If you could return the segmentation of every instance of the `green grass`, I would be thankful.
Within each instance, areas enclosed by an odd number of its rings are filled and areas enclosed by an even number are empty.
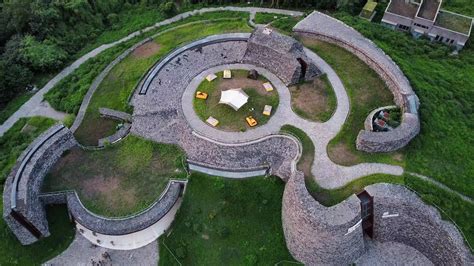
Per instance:
[[[320,122],[324,122],[330,119],[337,106],[337,102],[333,88],[326,75],[319,77],[313,81],[295,85],[290,87],[292,108],[295,113],[304,118],[313,121]]]
[[[160,265],[177,265],[176,261],[168,250],[174,254],[183,265],[235,265],[274,264],[282,260],[294,261],[286,248],[281,219],[281,206],[284,184],[278,177],[260,177],[242,180],[227,179],[199,174],[193,174],[189,180],[183,202],[173,223],[170,234],[162,236],[159,241],[160,245]]]
[[[272,27],[277,29],[283,33],[288,34],[288,35],[291,34],[293,28],[299,21],[303,19],[302,17],[289,17],[285,19],[275,20],[275,21],[271,23],[271,27]]]
[[[360,130],[364,128],[364,122],[368,114],[376,108],[389,105],[393,105],[393,96],[386,86],[383,80],[366,64],[351,53],[340,47],[324,42],[308,39],[302,39],[303,43],[324,59],[335,71],[341,79],[349,97],[350,103],[350,113],[342,129],[334,139],[329,143],[328,150],[329,157],[335,162],[342,165],[351,165],[363,162],[377,162],[404,165],[403,157],[399,152],[383,154],[373,154],[357,151],[355,146],[357,135]]]
[[[110,134],[115,130],[115,122],[110,121],[100,118],[98,110],[101,107],[106,107],[117,110],[126,111],[131,111],[128,103],[128,99],[142,77],[155,62],[175,48],[191,41],[215,34],[229,32],[248,32],[250,29],[244,20],[230,20],[232,21],[206,22],[198,23],[178,28],[162,34],[155,38],[155,42],[160,46],[159,50],[151,56],[145,58],[141,57],[137,57],[132,54],[126,57],[123,61],[116,65],[99,86],[91,100],[82,123],[75,135],[80,143],[88,145],[97,145],[97,140]]]
[[[284,15],[271,13],[262,13],[258,12],[260,13],[256,13],[254,21],[257,24],[268,24],[274,21],[282,19],[282,20],[287,19],[291,16],[289,16]]]
[[[20,155],[36,137],[53,125],[56,122],[52,119],[43,117],[33,117],[31,118],[20,118],[0,139],[0,184],[3,185],[6,179],[17,159]]]
[[[442,5],[442,9],[444,9],[461,14],[473,17],[474,15],[474,6],[472,0],[452,0],[448,1],[443,1]]]
[[[4,107],[0,110],[0,124],[2,124],[13,114],[26,102],[30,99],[33,94],[28,92],[26,92],[18,95],[13,99]]]
[[[0,265],[39,265],[55,257],[65,250],[70,244],[74,237],[74,231],[72,223],[69,220],[66,206],[62,205],[58,205],[54,206],[46,207],[49,228],[51,235],[31,245],[24,246],[18,241],[4,221],[3,219],[0,219],[0,236],[2,240],[0,243]]]
[[[474,183],[471,178],[474,174],[474,158],[471,153],[474,145],[474,112],[474,96],[472,88],[474,87],[474,68],[468,66],[474,65],[474,49],[470,47],[465,47],[458,56],[449,56],[449,48],[443,45],[433,44],[423,40],[414,40],[409,35],[394,31],[388,31],[382,26],[345,15],[338,16],[373,41],[395,60],[410,81],[412,86],[420,99],[421,133],[404,149],[406,166],[407,171],[419,173],[436,179],[453,189],[474,198]]]
[[[436,25],[455,31],[465,34],[469,34],[469,32],[471,28],[472,18],[469,18],[455,14],[447,12],[439,12],[439,13],[436,19]]]
[[[168,183],[169,178],[186,178],[182,162],[184,155],[181,149],[173,145],[157,143],[132,136],[128,136],[120,143],[110,146],[103,150],[87,151],[77,148],[65,153],[45,179],[43,190],[47,192],[73,189],[77,192],[81,200],[88,209],[100,215],[116,217],[129,215],[141,211],[157,200]]]
[[[248,102],[237,111],[231,107],[223,104],[219,104],[221,93],[219,88],[222,83],[228,81],[223,79],[223,72],[219,72],[216,79],[211,82],[205,80],[198,86],[197,91],[208,93],[208,100],[203,100],[194,98],[193,103],[194,109],[197,115],[205,122],[210,115],[220,121],[217,127],[223,129],[231,131],[244,131],[250,128],[245,119],[248,116],[253,116],[258,122],[257,126],[264,125],[271,117],[262,114],[265,105],[272,105],[272,114],[274,114],[279,104],[279,98],[276,89],[271,92],[266,92],[261,84],[269,81],[260,75],[259,78],[260,87],[256,88],[245,86],[237,86],[242,88],[249,97]],[[244,70],[232,70],[232,79],[246,79],[248,71]]]

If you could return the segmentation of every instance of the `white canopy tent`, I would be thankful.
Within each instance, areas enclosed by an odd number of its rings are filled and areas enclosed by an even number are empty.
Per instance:
[[[226,90],[221,92],[221,97],[219,103],[222,104],[226,104],[230,106],[235,110],[238,111],[243,105],[247,103],[249,96],[240,88],[236,89],[232,89]]]

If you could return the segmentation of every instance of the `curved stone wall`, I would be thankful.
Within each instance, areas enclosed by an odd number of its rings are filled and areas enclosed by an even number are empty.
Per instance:
[[[285,187],[282,206],[282,220],[285,237],[288,249],[294,258],[307,265],[344,265],[351,264],[364,253],[365,249],[363,238],[362,229],[359,222],[361,221],[360,206],[360,202],[357,197],[353,195],[340,204],[330,207],[325,207],[318,203],[308,192],[305,185],[303,173],[297,172],[295,176],[289,179]]]
[[[413,114],[407,113],[402,114],[402,122],[399,126],[394,129],[390,131],[382,132],[378,132],[366,130],[361,130],[357,137],[356,146],[358,150],[362,150],[368,152],[387,152],[394,151],[398,149],[407,145],[410,141],[413,138],[419,133],[420,127],[419,121],[417,116]]]
[[[363,130],[359,133],[356,144],[358,149],[369,152],[386,152],[398,150],[406,145],[413,138],[419,133],[420,127],[420,123],[418,113],[419,101],[408,80],[393,60],[372,42],[363,36],[357,31],[340,21],[322,13],[315,11],[310,15],[294,27],[293,31],[301,36],[306,36],[335,44],[348,50],[372,68],[384,81],[394,96],[394,101],[402,110],[404,114],[403,118],[410,117],[410,120],[401,119],[401,129],[397,132],[384,132],[385,137],[380,137],[380,132],[375,132]],[[399,132],[401,130],[406,132]]]
[[[4,204],[3,215],[4,219],[22,244],[30,244],[36,241],[40,237],[49,236],[49,231],[44,206],[39,197],[44,178],[54,164],[64,152],[77,144],[71,131],[62,125],[55,125],[41,135],[23,152],[6,181],[4,189],[3,200]]]
[[[169,212],[183,192],[184,186],[183,182],[174,181],[170,181],[167,187],[161,196],[151,207],[133,216],[122,218],[108,218],[96,215],[87,210],[82,204],[76,193],[68,193],[67,198],[67,202],[68,208],[72,216],[78,223],[94,232],[106,235],[123,235],[133,233],[147,228],[155,223]]]
[[[366,191],[374,198],[374,238],[379,241],[384,242],[392,241],[402,243],[410,246],[416,249],[422,253],[436,265],[468,265],[474,263],[473,257],[464,243],[463,238],[454,225],[448,222],[443,220],[439,213],[435,208],[424,203],[416,194],[404,187],[399,185],[385,184],[376,184],[366,187]]]

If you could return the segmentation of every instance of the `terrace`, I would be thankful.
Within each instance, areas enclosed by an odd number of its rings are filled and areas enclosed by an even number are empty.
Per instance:
[[[441,0],[423,0],[420,9],[418,12],[417,16],[426,19],[433,21],[436,17],[437,12],[441,4]]]
[[[419,4],[414,2],[415,1],[397,0],[391,0],[391,1],[387,9],[388,12],[396,14],[401,16],[410,18],[414,18],[418,10]]]
[[[457,32],[464,34],[469,35],[471,29],[472,19],[472,18],[457,14],[445,11],[440,11],[435,22],[435,25],[444,28]]]

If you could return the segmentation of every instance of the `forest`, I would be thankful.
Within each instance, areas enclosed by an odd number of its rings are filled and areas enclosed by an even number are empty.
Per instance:
[[[0,0],[0,110],[16,96],[36,86],[40,87],[45,84],[39,81],[40,77],[50,77],[78,57],[78,53],[89,43],[99,37],[102,33],[124,25],[119,22],[132,11],[142,10],[153,11],[155,17],[169,17],[181,11],[188,10],[195,7],[217,5],[245,5],[303,9],[313,8],[330,10],[359,7],[364,0],[257,0],[253,1],[219,0],[183,0],[179,1],[159,0],[68,0],[64,1],[50,0]]]

